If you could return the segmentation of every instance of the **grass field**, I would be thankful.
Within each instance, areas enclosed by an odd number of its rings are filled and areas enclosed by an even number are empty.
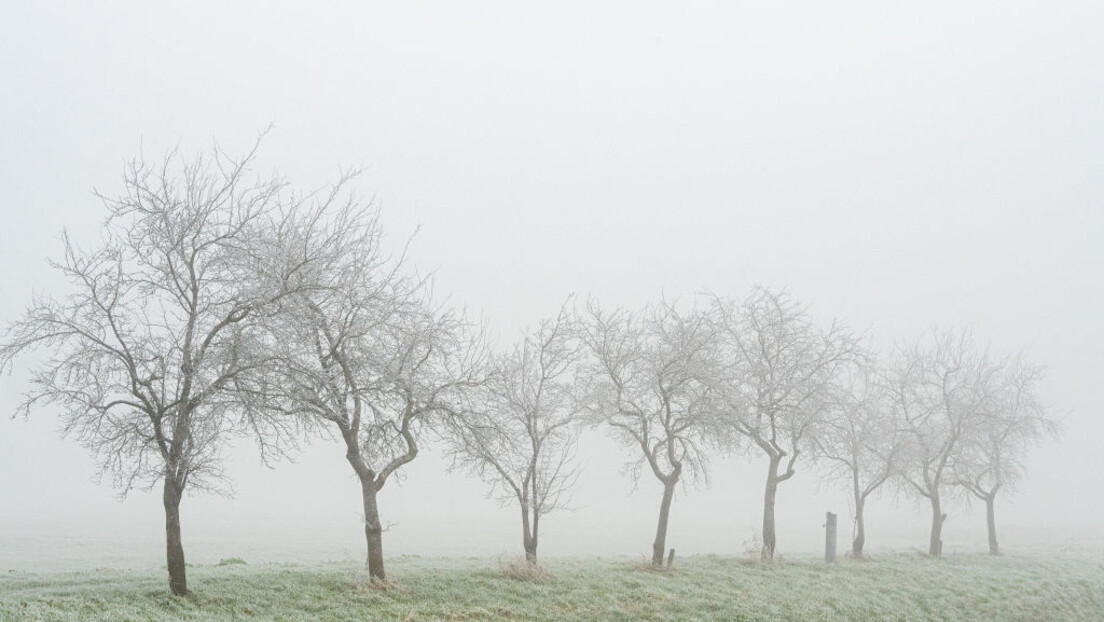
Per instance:
[[[502,573],[505,565],[496,560],[400,558],[388,560],[392,584],[383,589],[366,583],[363,570],[354,564],[201,566],[189,568],[190,598],[170,598],[163,573],[102,570],[72,574],[31,574],[10,572],[0,577],[0,621],[272,620],[276,621],[431,620],[762,620],[950,621],[967,620],[1020,621],[1104,621],[1104,559],[1094,556],[956,556],[937,560],[904,553],[880,555],[869,561],[842,560],[831,568],[813,559],[785,560],[765,565],[735,558],[694,557],[677,562],[674,572],[655,572],[629,559],[551,560],[544,564],[554,577],[536,581],[511,580]]]

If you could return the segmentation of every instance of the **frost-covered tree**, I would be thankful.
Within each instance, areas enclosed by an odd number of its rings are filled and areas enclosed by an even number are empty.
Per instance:
[[[668,303],[651,305],[636,313],[624,311],[605,312],[593,300],[587,308],[580,332],[589,356],[583,376],[585,408],[591,421],[605,426],[619,442],[637,451],[637,458],[631,463],[634,480],[645,463],[664,489],[653,548],[652,564],[661,565],[664,556],[668,519],[675,488],[684,475],[706,476],[706,458],[701,449],[710,432],[711,394],[709,379],[713,333],[703,313],[692,309],[684,314]]]
[[[328,260],[303,275],[304,285],[295,296],[287,298],[270,326],[269,341],[273,350],[273,361],[265,370],[265,382],[257,407],[280,413],[317,431],[336,432],[342,441],[346,459],[360,482],[369,573],[373,580],[386,580],[378,496],[388,481],[416,457],[428,431],[458,409],[465,389],[478,383],[483,364],[482,349],[466,321],[454,312],[433,306],[425,281],[404,274],[402,257],[392,260],[382,249],[378,213],[369,205],[350,197],[334,217],[299,219],[297,226],[268,241],[268,252],[276,263],[295,263],[299,257],[323,254]]]
[[[1044,367],[1017,358],[1003,362],[998,380],[988,387],[993,392],[989,397],[991,404],[981,415],[971,434],[964,440],[953,463],[954,481],[972,495],[985,503],[989,546],[990,553],[997,556],[1000,552],[996,530],[995,503],[998,493],[1016,487],[1024,474],[1026,453],[1046,436],[1057,432],[1057,426],[1038,397],[1038,385],[1044,377]]]
[[[955,464],[962,458],[963,445],[993,411],[992,395],[999,377],[999,367],[992,362],[986,351],[978,351],[970,332],[936,331],[928,338],[898,350],[896,361],[889,371],[887,384],[898,420],[904,433],[904,442],[898,474],[907,491],[913,492],[930,503],[932,515],[929,548],[929,555],[940,556],[942,551],[942,530],[945,519],[944,494],[946,485],[954,483]]]
[[[23,316],[9,325],[0,345],[0,369],[11,368],[16,357],[33,350],[46,355],[31,367],[31,384],[21,411],[58,408],[65,431],[96,455],[102,475],[109,475],[124,496],[135,487],[162,485],[166,527],[166,556],[170,589],[176,596],[188,593],[180,514],[182,495],[189,490],[224,490],[221,451],[232,435],[254,432],[265,456],[287,437],[281,423],[239,406],[238,392],[251,390],[251,371],[264,364],[268,356],[263,337],[265,326],[280,301],[296,291],[297,275],[316,259],[308,254],[278,266],[267,261],[259,240],[285,224],[285,183],[278,179],[252,180],[249,171],[257,146],[247,156],[235,160],[216,147],[212,155],[188,160],[172,151],[162,162],[131,161],[124,173],[120,196],[99,195],[108,213],[99,243],[83,249],[65,237],[63,259],[52,264],[71,284],[65,296],[36,296]]]
[[[805,308],[787,293],[756,286],[744,300],[712,297],[712,315],[721,349],[715,377],[721,399],[717,430],[735,448],[747,440],[769,459],[764,495],[761,556],[765,560],[772,560],[776,546],[775,505],[778,486],[794,476],[796,460],[810,446],[811,436],[828,411],[834,384],[840,371],[859,354],[856,338],[839,322],[834,320],[825,328],[815,325]]]
[[[852,557],[862,557],[866,538],[865,517],[866,500],[889,480],[897,466],[903,440],[881,373],[873,358],[858,360],[842,373],[826,415],[817,427],[812,437],[817,456],[828,468],[825,475],[835,481],[846,478],[850,491],[854,517],[854,532],[851,553]]]
[[[578,439],[581,408],[575,394],[574,367],[580,353],[565,306],[556,318],[543,321],[527,332],[512,351],[495,357],[492,371],[482,389],[478,405],[470,408],[466,414],[453,418],[451,439],[454,459],[487,482],[500,493],[504,502],[517,501],[521,514],[523,548],[527,561],[536,564],[541,519],[563,505],[576,479],[574,459]]]

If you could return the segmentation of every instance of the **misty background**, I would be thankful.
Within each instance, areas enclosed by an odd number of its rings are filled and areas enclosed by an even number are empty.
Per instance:
[[[242,153],[265,126],[276,124],[260,150],[258,174],[278,170],[300,189],[320,188],[349,166],[365,167],[356,187],[379,204],[389,247],[397,252],[415,230],[411,263],[436,275],[436,290],[483,319],[505,345],[526,325],[556,312],[568,293],[595,294],[607,305],[638,307],[657,298],[687,299],[703,288],[740,296],[755,282],[785,287],[821,321],[837,315],[870,335],[881,350],[935,327],[969,326],[998,353],[1021,351],[1050,368],[1041,395],[1063,421],[1064,435],[1033,451],[1021,490],[997,501],[1004,547],[1104,544],[1104,399],[1098,385],[1104,373],[1104,44],[1099,34],[1104,8],[1095,3],[847,3],[558,3],[543,8],[512,3],[196,3],[175,7],[124,3],[88,5],[42,2],[0,8],[0,321],[15,319],[35,292],[65,291],[45,259],[60,256],[62,227],[78,242],[95,243],[105,212],[91,190],[118,191],[124,162],[141,152],[154,161],[174,145],[189,155],[217,141],[232,154]],[[0,380],[0,570],[163,564],[163,514],[158,493],[136,492],[120,503],[83,448],[57,434],[57,419],[45,408],[26,420],[9,418],[27,384],[21,366]],[[249,561],[364,558],[359,489],[338,442],[317,440],[292,462],[265,468],[251,443],[241,441],[227,456],[234,497],[189,495],[181,510],[190,563],[241,555]],[[521,538],[515,508],[487,498],[483,482],[446,471],[444,452],[435,445],[404,468],[405,481],[380,493],[386,555],[519,555]],[[570,511],[550,514],[542,529],[543,555],[644,555],[653,536],[661,485],[643,476],[636,491],[620,467],[635,455],[596,431],[585,434],[579,454],[585,465]],[[741,554],[761,522],[765,460],[720,457],[711,463],[711,484],[679,488],[667,542],[681,553]],[[797,475],[778,492],[779,554],[811,553],[822,545],[825,510],[841,514],[840,534],[850,534],[846,489],[820,481],[815,466],[799,461]],[[922,548],[930,519],[917,502],[884,491],[867,508],[870,550]],[[984,506],[958,500],[948,511],[945,552],[985,549]]]

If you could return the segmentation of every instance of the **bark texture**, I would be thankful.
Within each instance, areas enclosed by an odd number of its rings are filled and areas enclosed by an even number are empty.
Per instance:
[[[942,513],[940,498],[937,492],[931,496],[932,520],[931,531],[929,545],[929,555],[935,557],[941,556],[942,548],[942,528],[946,515]]]
[[[660,508],[658,521],[656,535],[653,545],[653,555],[652,564],[655,566],[662,566],[666,549],[666,535],[668,524],[669,513],[674,493],[677,480],[672,479],[669,481],[664,482],[664,492]]]
[[[995,514],[995,494],[986,498],[986,504],[989,547],[991,556],[1000,554],[996,531]]]
[[[863,552],[865,541],[864,508],[865,499],[860,496],[856,498],[856,511],[855,515],[856,525],[856,531],[852,546],[851,557],[860,558],[863,556]]]
[[[539,521],[539,516],[534,516],[531,524],[529,508],[523,504],[522,509],[523,539],[523,548],[527,562],[531,564],[537,564],[538,560],[537,553]]]
[[[377,489],[373,476],[362,481],[362,493],[365,522],[365,533],[367,548],[367,563],[371,580],[385,581],[386,577],[383,558],[382,537],[382,527],[379,516],[377,500]]]
[[[778,471],[782,455],[771,455],[770,460],[764,495],[764,505],[762,531],[763,545],[760,557],[765,561],[773,560],[776,544],[775,515],[775,507],[777,488],[780,481]]]
[[[347,448],[346,458],[356,474],[361,485],[367,555],[366,560],[371,580],[386,581],[386,576],[383,559],[382,538],[382,527],[379,516],[377,495],[382,484],[377,480],[377,474],[367,466],[360,452],[355,430],[346,428],[342,430]]]
[[[171,593],[176,596],[183,596],[188,594],[185,559],[181,536],[181,527],[179,507],[184,488],[167,476],[164,483],[163,498],[166,520],[166,559]]]

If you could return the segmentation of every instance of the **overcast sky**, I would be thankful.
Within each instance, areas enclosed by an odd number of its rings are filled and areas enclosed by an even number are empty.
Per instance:
[[[436,272],[437,289],[481,316],[507,340],[523,326],[556,311],[567,293],[595,294],[609,305],[637,306],[661,296],[686,298],[705,288],[739,296],[754,282],[786,287],[821,319],[840,316],[884,346],[937,326],[969,326],[996,351],[1024,353],[1050,367],[1043,398],[1064,418],[1065,436],[1035,451],[1023,489],[998,505],[1005,549],[1028,539],[1102,533],[1104,477],[1104,249],[1104,6],[1094,2],[1001,2],[894,3],[717,2],[395,3],[7,3],[0,20],[0,321],[15,319],[34,292],[62,292],[45,259],[59,256],[61,230],[93,243],[104,212],[91,190],[118,191],[123,162],[141,152],[154,159],[175,144],[190,154],[217,141],[230,152],[241,152],[272,122],[258,160],[304,189],[319,187],[350,165],[366,168],[357,190],[379,202],[391,243],[399,245],[420,225],[412,256],[420,270]],[[58,438],[55,412],[10,420],[26,376],[18,369],[0,381],[0,568],[17,563],[13,542],[30,533],[162,538],[160,495],[138,494],[120,504],[109,486],[92,483],[93,461],[75,442]],[[189,497],[183,507],[184,539],[232,537],[241,547],[324,541],[327,550],[362,554],[358,488],[338,444],[318,443],[295,463],[264,469],[247,443],[229,455],[235,499]],[[516,510],[485,499],[482,483],[443,471],[439,450],[413,462],[403,486],[385,488],[380,499],[387,555],[520,552]],[[660,487],[645,477],[636,491],[618,468],[630,454],[598,433],[585,438],[586,473],[572,511],[543,522],[541,555],[600,553],[642,554],[650,549]],[[689,552],[737,553],[759,523],[765,462],[715,461],[711,487],[692,488],[676,496],[668,543]],[[826,509],[847,516],[846,499],[799,466],[798,476],[779,490],[779,552],[815,551]],[[868,509],[868,544],[896,533],[896,546],[926,546],[926,510],[887,494]],[[945,536],[964,550],[984,549],[983,507],[953,507]]]

